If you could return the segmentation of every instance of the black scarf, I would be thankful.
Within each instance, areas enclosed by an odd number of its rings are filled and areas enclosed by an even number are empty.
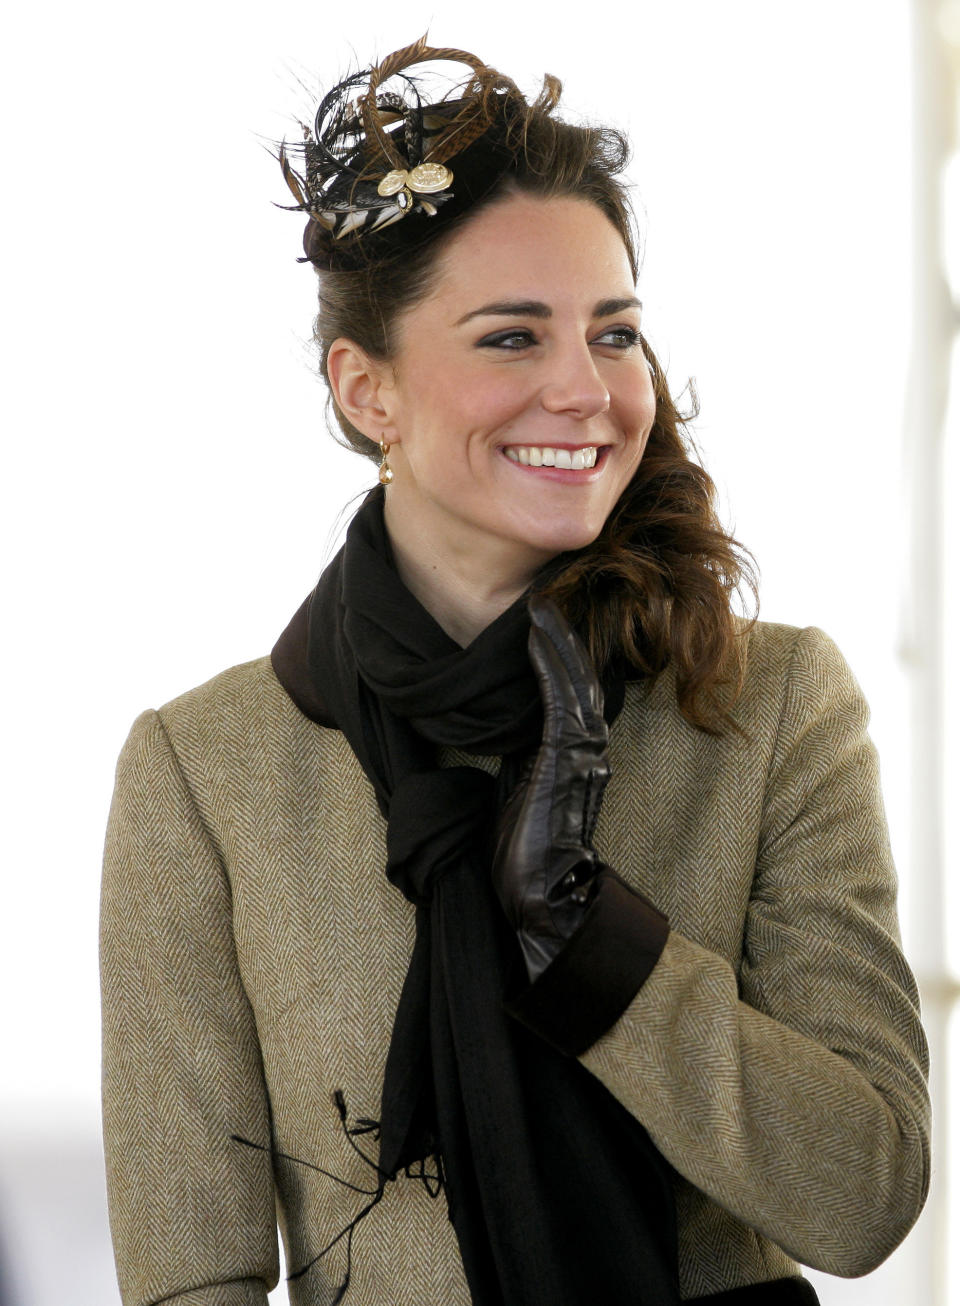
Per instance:
[[[416,942],[396,1015],[381,1095],[379,1187],[418,1160],[436,1155],[474,1304],[481,1306],[590,1306],[599,1301],[667,1306],[679,1302],[672,1172],[636,1119],[577,1060],[563,1056],[505,1012],[504,998],[527,984],[520,950],[490,885],[491,837],[497,812],[519,776],[522,759],[538,746],[543,713],[526,646],[530,620],[521,598],[462,650],[403,585],[394,569],[383,519],[383,492],[370,494],[348,528],[346,542],[273,652],[277,674],[307,715],[341,728],[373,786],[387,821],[388,877],[416,906]],[[439,767],[438,745],[503,758],[498,779],[475,767]],[[613,675],[604,683],[609,721],[623,705],[623,678]]]

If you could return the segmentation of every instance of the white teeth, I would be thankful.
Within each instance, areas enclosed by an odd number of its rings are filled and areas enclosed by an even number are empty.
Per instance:
[[[527,446],[506,446],[504,452],[510,460],[525,466],[541,467],[545,466],[576,470],[590,469],[596,465],[599,447],[589,446],[573,450],[562,448]]]

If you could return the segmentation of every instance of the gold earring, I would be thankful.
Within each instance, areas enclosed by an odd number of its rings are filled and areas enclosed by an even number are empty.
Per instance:
[[[387,443],[381,439],[380,444],[382,459],[379,470],[379,480],[381,484],[386,485],[390,483],[393,479],[394,474],[392,469],[388,466],[388,457],[389,447]]]

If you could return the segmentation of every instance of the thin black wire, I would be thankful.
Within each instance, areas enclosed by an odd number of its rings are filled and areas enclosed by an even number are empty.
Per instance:
[[[348,1114],[343,1091],[336,1089],[333,1098],[344,1135],[355,1152],[378,1176],[378,1185],[374,1190],[361,1187],[307,1160],[234,1134],[229,1135],[232,1141],[304,1167],[330,1178],[352,1191],[373,1198],[324,1248],[304,1264],[287,1275],[288,1283],[307,1274],[346,1235],[347,1261],[345,1275],[330,1306],[337,1306],[343,1299],[351,1283],[353,1237],[358,1225],[382,1199],[386,1184],[396,1178],[382,1169],[355,1141],[358,1136],[372,1135],[375,1142],[380,1140],[381,1122],[368,1117],[358,1117],[351,1127],[347,1122]],[[404,1169],[406,1177],[422,1183],[429,1197],[434,1201],[446,1185],[440,1152],[434,1155],[436,1172],[427,1171],[425,1158],[407,1164]]]

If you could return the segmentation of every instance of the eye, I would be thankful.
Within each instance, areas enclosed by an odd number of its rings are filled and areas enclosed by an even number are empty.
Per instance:
[[[479,347],[491,346],[495,349],[506,349],[516,351],[537,343],[528,330],[508,330],[497,336],[485,336],[482,340],[477,342]],[[515,340],[520,343],[510,343]]]
[[[527,329],[515,329],[501,332],[496,336],[485,336],[482,340],[477,342],[479,349],[504,349],[516,353],[537,343],[536,338]],[[616,349],[634,349],[640,342],[640,333],[630,327],[612,327],[597,338],[599,343],[607,342],[607,337],[616,337],[609,341]]]
[[[639,331],[627,326],[618,326],[609,329],[596,339],[596,343],[609,344],[616,348],[627,350],[639,345],[641,337]]]

